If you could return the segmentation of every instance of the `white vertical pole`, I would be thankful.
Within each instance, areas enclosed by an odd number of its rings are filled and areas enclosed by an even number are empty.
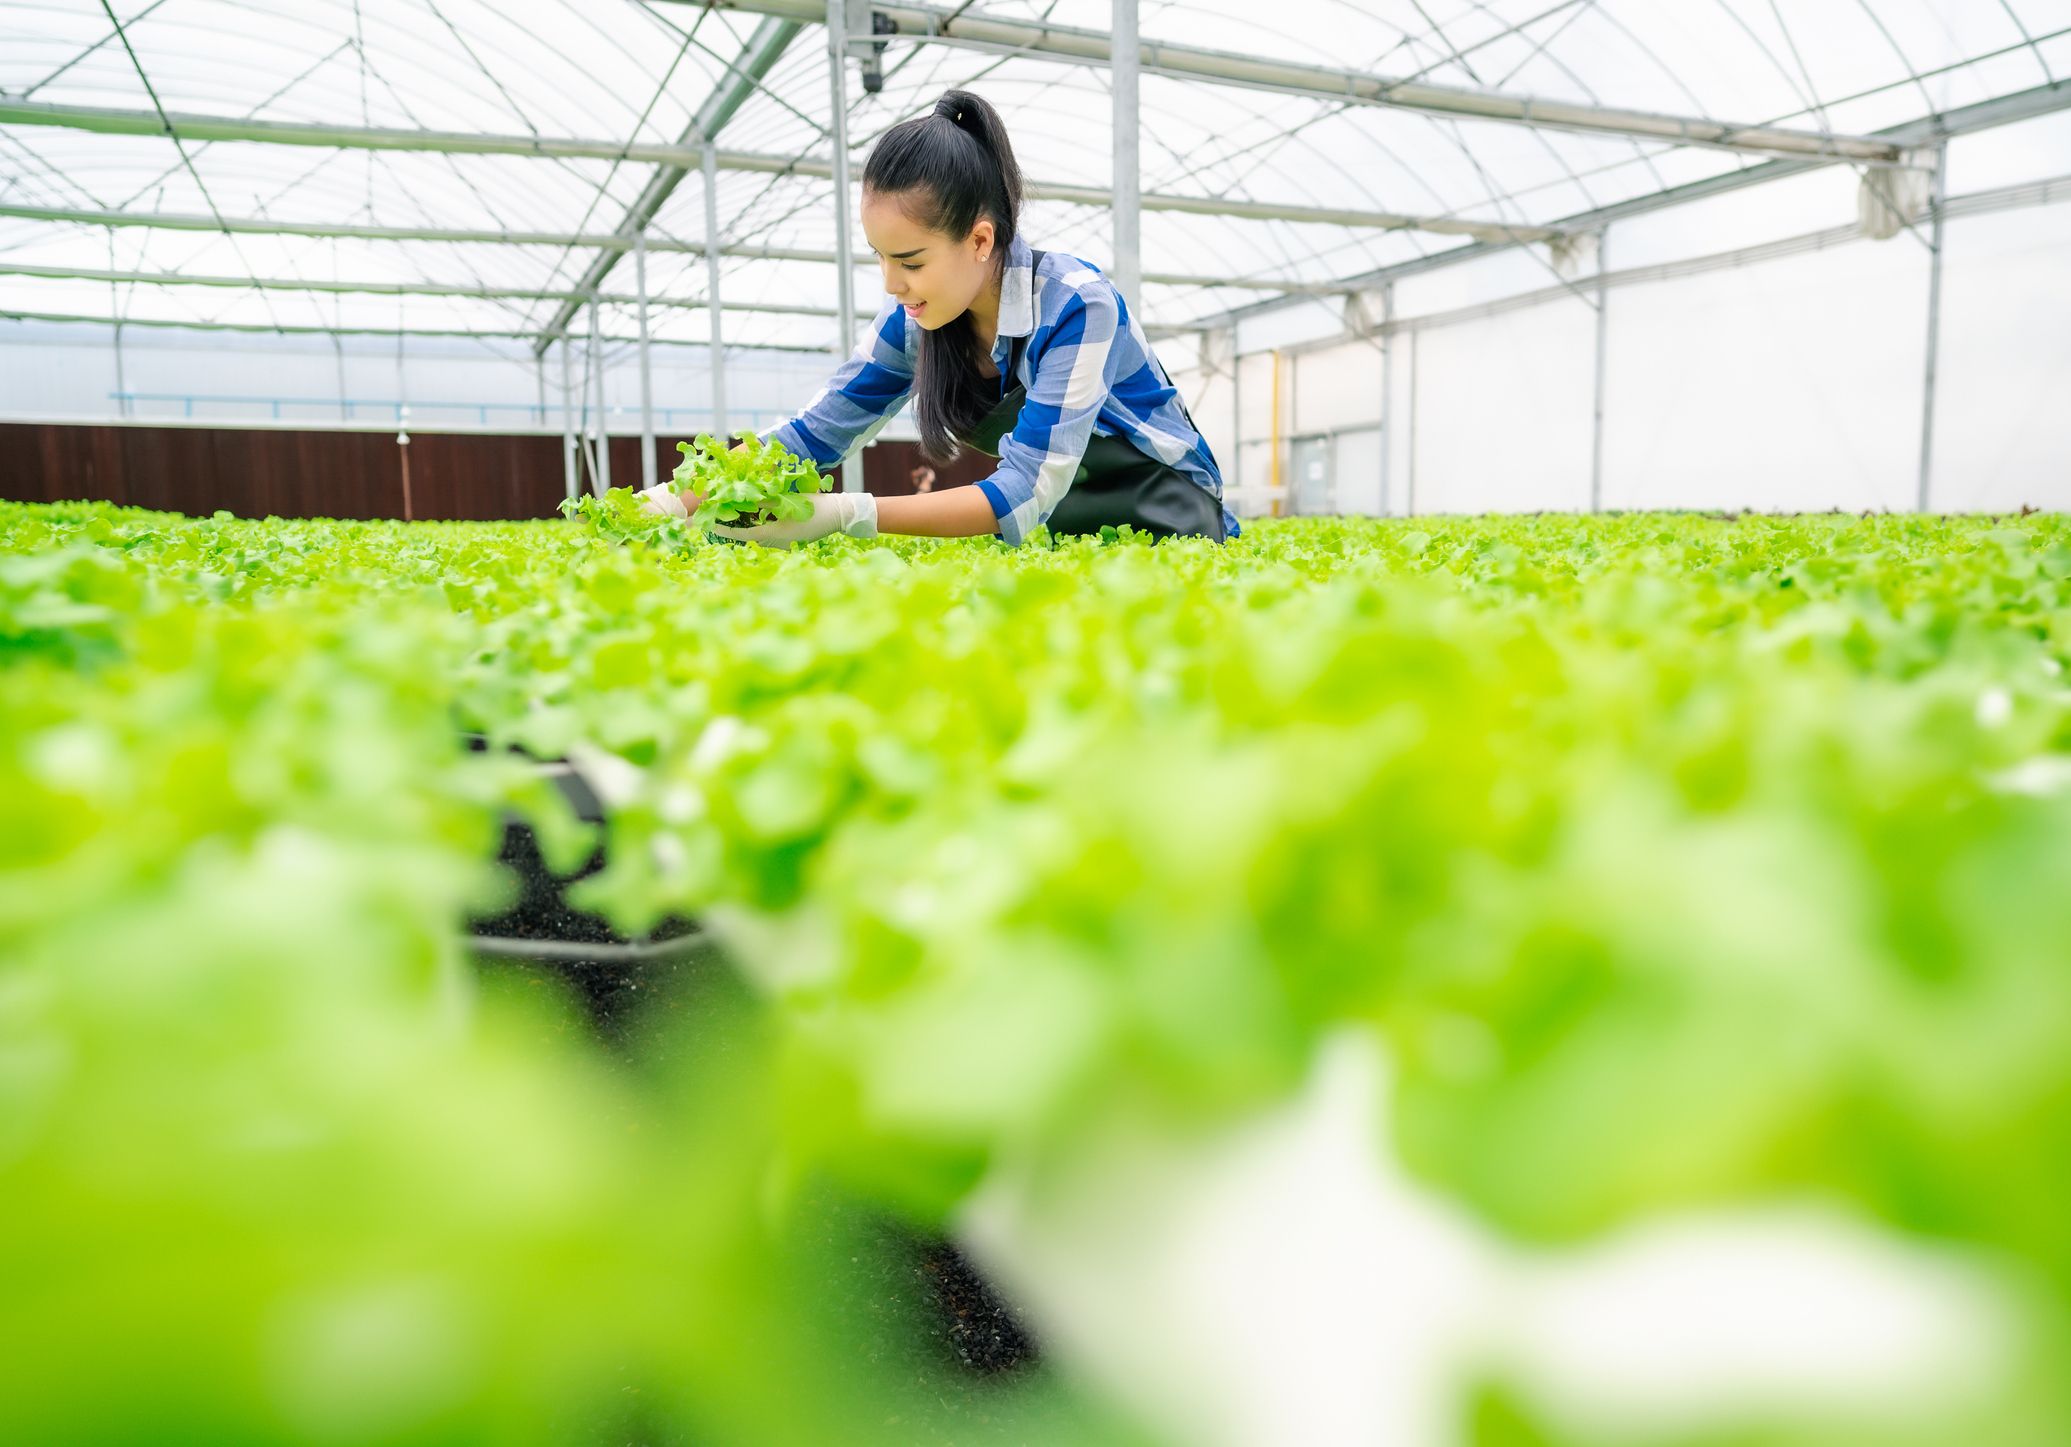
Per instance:
[[[1931,511],[1931,488],[1938,371],[1938,357],[1945,232],[1947,145],[1944,141],[1937,147],[1932,205],[1932,228],[1928,331],[1925,366],[1921,452],[1919,468],[1917,507],[1923,513]]]
[[[720,285],[720,237],[718,216],[716,151],[708,141],[703,151],[704,204],[705,208],[705,246],[710,344],[709,364],[712,419],[710,431],[723,442],[729,434],[722,326],[722,299]]]
[[[125,361],[122,344],[122,313],[119,285],[111,280],[111,308],[115,317],[113,332],[113,353],[118,411],[119,416],[127,418],[133,414],[133,404],[127,393]],[[116,270],[116,246],[114,229],[110,228],[108,235],[109,270]]]
[[[655,432],[653,419],[645,236],[643,227],[635,235],[635,260],[639,331],[638,340],[642,451],[641,472],[643,488],[653,487],[656,482]]]
[[[561,409],[563,426],[564,482],[567,499],[573,500],[578,496],[579,482],[574,415],[574,394],[571,367],[571,341],[565,333],[561,339]]]
[[[1239,349],[1236,330],[1233,324],[1231,331],[1232,446],[1233,452],[1230,483],[1233,488],[1241,490],[1243,483],[1243,452],[1241,375],[1243,358]]]
[[[541,353],[535,360],[537,396],[538,425],[542,428],[548,425],[547,386],[545,354]]]
[[[1608,305],[1607,270],[1608,228],[1598,233],[1597,260],[1599,277],[1596,297],[1595,360],[1590,510],[1593,514],[1602,512],[1603,451]]]
[[[1406,516],[1415,516],[1417,511],[1418,458],[1417,447],[1418,395],[1419,374],[1418,361],[1420,331],[1412,328],[1410,336],[1409,377],[1409,411],[1406,434],[1408,471],[1405,510]]]
[[[1132,315],[1141,315],[1139,74],[1140,57],[1137,0],[1111,0],[1111,80],[1112,88],[1114,281]]]
[[[836,243],[835,258],[837,273],[837,366],[846,361],[854,348],[853,270],[849,207],[850,173],[847,138],[845,61],[847,20],[845,0],[827,0],[826,19],[829,54]],[[859,470],[845,465],[841,469],[841,486],[844,491],[860,491]]]
[[[1393,446],[1392,398],[1394,361],[1394,288],[1392,282],[1384,284],[1382,292],[1382,357],[1380,483],[1381,515],[1391,514],[1393,499],[1390,485],[1391,457]]]
[[[595,406],[593,428],[596,463],[594,478],[596,495],[600,497],[611,488],[610,438],[606,409],[606,390],[598,303],[593,298],[590,304],[590,337],[591,365],[594,377]]]

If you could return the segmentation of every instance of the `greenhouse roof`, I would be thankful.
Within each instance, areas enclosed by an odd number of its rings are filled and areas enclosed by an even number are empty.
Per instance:
[[[825,348],[836,338],[830,64],[822,0],[488,4],[478,0],[0,0],[0,314],[289,329],[501,335],[550,342],[595,294],[607,336],[637,329],[632,237],[640,233],[656,340],[705,341],[707,173],[718,233],[726,341],[735,345]],[[1945,134],[2071,108],[2071,0],[1289,0],[1268,10],[1239,0],[1143,1],[1139,19],[1143,309],[1151,323],[1175,328],[1495,246],[1544,245],[1642,208],[1816,167],[1872,172],[1911,167]],[[1002,109],[1033,191],[1023,228],[1042,245],[1110,262],[1113,143],[1105,2],[980,0],[962,5],[850,4],[850,26],[887,28],[879,92],[846,66],[847,149],[858,163],[876,136],[953,86],[974,88]],[[864,312],[878,288],[866,270],[855,288]]]

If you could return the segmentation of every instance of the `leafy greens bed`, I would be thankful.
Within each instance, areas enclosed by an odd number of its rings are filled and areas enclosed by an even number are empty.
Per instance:
[[[1515,1241],[1559,1246],[1671,1209],[1810,1193],[1912,1236],[1988,1252],[2041,1301],[2071,1288],[2071,963],[2071,528],[2061,519],[1623,517],[1258,523],[1232,544],[825,542],[784,555],[638,522],[621,494],[570,525],[195,520],[92,504],[0,505],[0,1269],[11,1288],[0,1314],[0,1414],[52,1442],[178,1425],[197,1436],[564,1440],[566,1423],[622,1421],[627,1377],[655,1384],[632,1420],[753,1440],[981,1440],[1084,1440],[1130,1430],[1044,1372],[971,1405],[857,1343],[883,1336],[849,1231],[870,1210],[940,1224],[994,1171],[1065,1163],[1092,1121],[1125,1110],[1184,1131],[1285,1097],[1331,1032],[1358,1026],[1384,1040],[1397,1077],[1389,1144],[1419,1177]],[[588,842],[524,768],[455,747],[458,730],[536,754],[615,759],[607,867],[577,899],[632,934],[675,912],[718,922],[749,988],[714,981],[698,1047],[632,1072],[602,1060],[542,1001],[471,979],[456,931],[464,909],[490,901],[497,810],[522,809],[570,861]],[[2071,1435],[2071,1398],[2041,1375],[1936,1431],[2011,1442]],[[1490,1441],[1528,1438],[1529,1403],[1476,1428]],[[1763,1422],[1744,1441],[1820,1440],[1812,1428]],[[786,1384],[844,1361],[817,1395]],[[2038,1341],[2071,1326],[2044,1306]]]

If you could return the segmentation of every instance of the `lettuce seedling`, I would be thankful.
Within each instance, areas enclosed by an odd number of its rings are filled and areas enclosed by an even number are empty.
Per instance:
[[[683,459],[671,478],[677,492],[702,499],[692,516],[693,525],[704,530],[716,525],[743,527],[776,521],[800,519],[811,515],[810,494],[827,490],[828,483],[810,459],[800,458],[781,445],[750,435],[734,448],[709,434],[699,434],[694,443],[678,442]]]

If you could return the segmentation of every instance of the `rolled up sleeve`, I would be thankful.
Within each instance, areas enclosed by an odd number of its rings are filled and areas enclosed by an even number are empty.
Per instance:
[[[1109,376],[1120,313],[1110,282],[1090,270],[1043,339],[1042,352],[1031,356],[1028,392],[1014,429],[1001,445],[999,469],[979,483],[999,519],[1000,535],[1009,543],[1018,546],[1032,529],[1046,521],[1073,483],[1112,383]]]

